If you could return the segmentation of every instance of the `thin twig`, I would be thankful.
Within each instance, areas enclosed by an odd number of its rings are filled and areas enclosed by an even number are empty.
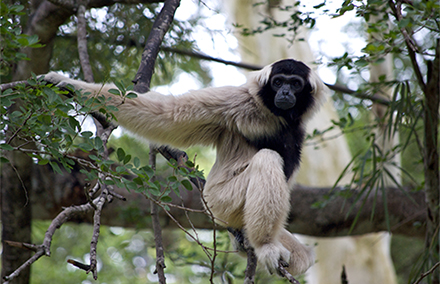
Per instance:
[[[93,223],[93,233],[92,238],[90,244],[90,266],[86,273],[92,272],[93,278],[97,281],[97,245],[99,237],[100,231],[101,219],[101,215],[102,209],[106,201],[107,194],[107,190],[105,186],[104,187],[101,194],[98,198],[94,212]]]
[[[209,248],[202,244],[200,240],[196,237],[195,237],[179,223],[179,222],[169,211],[165,209],[163,204],[157,201],[150,198],[148,198],[152,201],[157,205],[161,207],[168,216],[179,228],[199,245],[208,257],[210,257],[210,253],[208,251]]]
[[[404,37],[408,52],[414,71],[415,75],[420,86],[422,90],[425,90],[426,85],[425,84],[422,73],[418,64],[416,56],[417,48],[414,39],[410,35],[406,29],[406,27],[402,27],[400,30]],[[403,18],[401,11],[401,2],[397,0],[396,5],[393,0],[389,0],[388,3],[391,9],[394,16],[399,23]]]
[[[426,272],[421,274],[421,276],[412,284],[418,284],[427,276],[433,273],[435,269],[436,269],[440,266],[440,262],[438,262]]]
[[[12,241],[5,240],[4,243],[5,243],[10,246],[15,247],[27,249],[32,251],[37,252],[39,248],[39,246],[37,245],[25,243]]]
[[[63,224],[73,217],[80,214],[85,214],[93,209],[91,205],[87,203],[87,204],[77,206],[73,206],[66,208],[59,214],[53,219],[45,234],[45,236],[42,245],[36,246],[34,245],[37,250],[35,254],[13,272],[9,275],[3,278],[7,281],[3,283],[9,283],[9,281],[14,279],[25,269],[31,265],[43,256],[51,256],[50,248],[53,236],[56,230],[60,228]]]
[[[150,198],[150,208],[151,213],[153,230],[154,234],[154,238],[156,250],[156,270],[153,272],[158,275],[159,283],[162,284],[166,283],[166,279],[164,269],[166,268],[165,263],[164,251],[162,237],[162,230],[159,217],[158,211],[158,207],[152,198]],[[156,158],[157,152],[154,145],[150,143],[149,163],[150,167],[155,171],[156,169]],[[155,177],[152,177],[151,182],[155,182]]]

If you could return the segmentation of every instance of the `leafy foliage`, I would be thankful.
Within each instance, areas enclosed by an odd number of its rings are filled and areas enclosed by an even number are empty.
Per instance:
[[[27,35],[22,33],[22,29],[20,21],[20,17],[25,14],[23,5],[7,5],[3,0],[0,4],[0,42],[2,43],[0,65],[0,77],[4,79],[9,75],[14,63],[18,62],[20,60],[28,60],[27,55],[19,51],[23,47],[35,48],[43,46],[38,43],[39,39],[36,35]]]
[[[157,4],[138,4],[134,6],[116,4],[112,6],[99,9],[92,9],[86,13],[88,36],[88,50],[96,82],[111,81],[131,81],[136,73],[140,64],[142,52],[152,25],[160,10]],[[175,72],[180,69],[186,72],[194,74],[196,78],[206,84],[211,80],[208,70],[201,65],[199,61],[193,58],[182,56],[170,56],[164,53],[160,53],[156,61],[155,75],[152,79],[152,86],[169,84],[174,77]],[[78,57],[66,61],[65,54],[76,54],[76,17],[71,21],[61,26],[55,44],[54,53],[51,64],[55,70],[65,70],[78,79],[82,76]],[[191,35],[200,18],[196,15],[188,21],[174,21],[166,36],[164,45],[179,49],[188,50],[195,48],[195,43]]]

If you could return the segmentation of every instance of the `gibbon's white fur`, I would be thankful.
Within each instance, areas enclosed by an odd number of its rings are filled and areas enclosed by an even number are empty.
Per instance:
[[[203,194],[210,209],[222,225],[236,229],[242,230],[255,250],[258,259],[271,273],[277,271],[279,259],[289,263],[288,271],[293,275],[304,273],[314,262],[314,255],[312,249],[303,245],[289,232],[284,227],[288,216],[290,204],[290,192],[299,163],[299,155],[304,135],[304,124],[312,115],[324,100],[325,87],[322,82],[312,70],[302,63],[291,59],[276,62],[250,74],[247,83],[238,87],[228,86],[190,91],[180,96],[163,95],[152,91],[145,94],[140,94],[134,99],[126,99],[123,104],[121,97],[110,94],[108,90],[116,87],[111,84],[92,84],[67,78],[54,72],[45,75],[45,81],[63,86],[69,84],[94,96],[101,95],[111,99],[108,104],[117,105],[119,110],[115,114],[118,124],[132,132],[156,143],[171,145],[179,148],[200,145],[214,146],[217,151],[216,161],[207,179]],[[298,74],[304,78],[306,84],[301,93],[294,94],[299,106],[281,114],[262,99],[266,95],[262,89],[271,84],[270,79],[277,73]],[[302,102],[302,97],[306,97],[308,101]],[[298,118],[296,113],[302,113]]]

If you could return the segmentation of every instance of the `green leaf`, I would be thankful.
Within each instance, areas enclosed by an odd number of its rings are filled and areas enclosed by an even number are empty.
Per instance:
[[[95,137],[94,144],[95,142],[95,149],[99,150],[103,148],[103,142],[100,137]]]
[[[131,159],[131,155],[126,155],[124,159],[123,160],[123,164],[127,164]]]
[[[8,159],[4,157],[0,157],[0,163],[9,163],[9,160]]]
[[[153,169],[149,166],[145,166],[140,169],[143,170],[149,178],[153,177],[155,173]]]
[[[114,83],[121,93],[125,93],[125,87],[122,81],[115,81]]]
[[[126,188],[130,190],[136,190],[138,189],[138,185],[134,182],[133,181],[129,181],[125,183]]]
[[[81,143],[77,146],[81,149],[87,152],[91,151],[93,150],[93,146],[91,144],[85,143]]]
[[[4,150],[11,151],[9,150],[14,150],[14,146],[13,148],[11,145],[4,143],[2,144],[0,144],[0,148]]]
[[[110,179],[107,179],[103,181],[104,184],[109,185],[115,185],[115,182],[114,181]]]
[[[117,152],[118,161],[121,161],[119,162],[123,161],[126,155],[124,150],[122,148],[118,148],[116,154]]]
[[[93,136],[93,132],[89,131],[85,131],[81,133],[81,136],[85,138],[89,138]]]
[[[24,6],[22,5],[16,5],[12,6],[10,10],[12,14],[13,13],[17,13],[23,10],[24,8]]]
[[[98,161],[101,159],[95,155],[92,154],[88,156],[89,158],[93,160]]]
[[[38,164],[41,165],[45,165],[49,163],[49,160],[47,159],[42,159],[38,161]]]
[[[142,178],[138,177],[137,177],[133,179],[134,182],[139,185],[143,185],[143,181]]]
[[[326,3],[324,1],[323,3],[313,6],[314,9],[318,9],[324,6],[325,6]]]
[[[191,183],[189,182],[191,181],[186,180],[182,180],[181,183],[187,190],[192,191],[193,188]]]
[[[2,97],[1,99],[1,103],[3,107],[10,107],[12,105],[13,101],[10,100],[6,97]]]
[[[139,96],[135,93],[131,92],[127,94],[126,97],[126,98],[133,99],[138,97]]]
[[[168,203],[172,201],[172,198],[169,196],[164,196],[159,199],[163,202],[164,202]]]
[[[121,94],[119,90],[117,89],[111,88],[113,89],[109,89],[108,92],[114,95],[120,96]]]
[[[51,88],[45,87],[44,86],[43,91],[48,97],[48,100],[50,104],[51,104],[58,100],[59,98],[58,94],[54,92]]]
[[[54,162],[50,161],[49,163],[54,171],[55,172],[61,174],[63,174],[58,164]]]
[[[177,182],[177,177],[175,176],[169,176],[168,179],[169,182]]]
[[[70,126],[74,131],[76,130],[80,131],[80,125],[79,123],[74,117],[70,116],[68,118],[68,122]]]
[[[133,161],[134,166],[137,168],[140,166],[140,159],[137,157],[135,157]]]
[[[39,40],[38,36],[36,35],[30,35],[32,36],[28,36],[28,39],[29,45],[33,45],[37,43]]]

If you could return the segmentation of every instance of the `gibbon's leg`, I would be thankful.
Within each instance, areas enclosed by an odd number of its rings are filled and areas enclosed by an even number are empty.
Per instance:
[[[244,173],[249,174],[249,184],[247,188],[244,209],[244,228],[245,234],[254,248],[259,261],[272,273],[277,271],[280,258],[289,264],[290,259],[290,251],[281,244],[280,237],[288,215],[290,206],[290,191],[287,184],[283,169],[283,160],[277,152],[267,149],[262,149],[252,158],[248,167]]]

